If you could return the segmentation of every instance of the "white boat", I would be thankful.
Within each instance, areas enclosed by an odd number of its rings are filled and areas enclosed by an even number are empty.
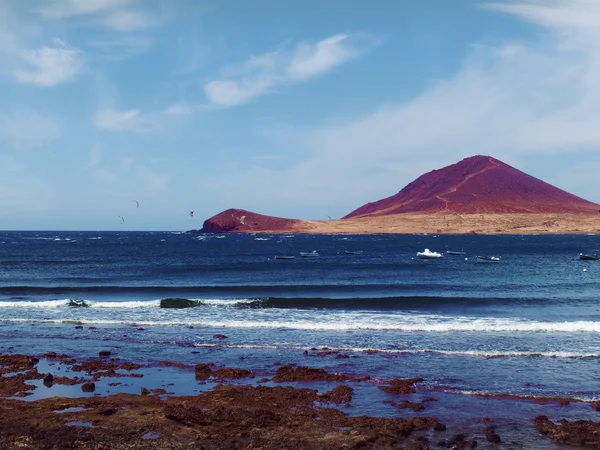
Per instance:
[[[423,252],[417,252],[416,256],[421,259],[438,259],[443,258],[443,254],[437,252],[433,252],[426,248]]]
[[[315,257],[319,256],[319,253],[315,250],[311,251],[313,252],[300,252],[300,256],[303,257]]]
[[[295,258],[295,256],[291,255],[277,255],[276,254],[275,259],[284,260],[290,260]]]
[[[362,251],[345,250],[345,254],[352,255],[357,255],[362,254]]]
[[[496,263],[500,262],[501,257],[491,256],[477,256],[477,263]]]
[[[447,250],[446,253],[448,255],[465,255],[466,253],[467,252],[461,251],[455,251]]]

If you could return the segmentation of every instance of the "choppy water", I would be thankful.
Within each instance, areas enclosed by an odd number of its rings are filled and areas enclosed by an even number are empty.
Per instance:
[[[317,357],[306,364],[379,378],[422,376],[432,389],[447,386],[466,397],[473,392],[573,397],[589,400],[600,399],[599,369],[600,355],[600,261],[578,261],[579,252],[600,253],[600,235],[547,236],[543,235],[478,236],[436,235],[313,236],[309,235],[198,235],[158,232],[0,232],[0,351],[35,353],[53,351],[90,356],[106,346],[119,347],[121,357],[143,362],[165,359],[193,363],[198,357],[189,349],[209,349],[226,366],[270,367],[274,361],[297,360],[304,350],[313,347],[337,349],[357,358],[338,360]],[[426,247],[434,251],[461,250],[467,254],[436,260],[418,260],[415,255]],[[178,309],[160,307],[161,299],[174,297],[200,301],[198,307]],[[501,255],[500,264],[476,264],[475,255]],[[84,301],[89,307],[68,307],[70,300]],[[319,251],[319,257],[301,258],[300,252]],[[294,260],[276,260],[275,255],[296,255]],[[73,321],[86,323],[83,330],[74,330]],[[215,333],[227,334],[227,340],[215,341]],[[381,351],[365,357],[364,349]],[[351,256],[345,250],[362,251]]]

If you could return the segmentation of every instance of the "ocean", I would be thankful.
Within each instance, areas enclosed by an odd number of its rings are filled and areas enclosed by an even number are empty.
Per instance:
[[[96,357],[99,349],[109,349],[120,358],[149,366],[165,360],[189,364],[213,362],[226,367],[247,368],[270,375],[279,363],[300,364],[372,379],[360,387],[346,413],[399,417],[416,413],[391,407],[384,402],[387,394],[372,386],[393,378],[423,377],[416,400],[432,396],[438,401],[428,403],[425,413],[456,427],[490,416],[524,448],[553,448],[530,429],[535,415],[542,414],[554,419],[598,419],[599,413],[589,406],[600,398],[600,261],[579,261],[578,253],[600,253],[600,235],[341,235],[195,234],[169,232],[66,232],[0,231],[0,353],[43,354],[50,351],[86,358]],[[448,255],[438,260],[419,260],[415,254],[427,248],[433,251],[464,251],[465,255]],[[582,400],[565,406],[522,398],[561,397]],[[476,255],[501,256],[498,264],[476,264]],[[191,300],[195,307],[163,308],[169,298],[179,305]],[[190,394],[200,387],[182,385],[176,394]],[[318,257],[300,257],[300,252],[318,251]],[[294,259],[278,260],[275,255],[291,255]]]

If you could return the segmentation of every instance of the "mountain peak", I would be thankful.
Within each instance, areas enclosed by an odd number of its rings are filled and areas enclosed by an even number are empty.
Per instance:
[[[459,214],[482,213],[589,213],[598,211],[598,205],[566,192],[514,168],[490,156],[476,155],[462,160],[454,164],[423,174],[394,195],[375,202],[366,204],[347,215],[343,218],[388,215],[406,213],[454,213]]]

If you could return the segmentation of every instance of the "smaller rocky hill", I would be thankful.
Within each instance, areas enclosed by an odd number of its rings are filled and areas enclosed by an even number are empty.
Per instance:
[[[254,213],[246,210],[233,208],[224,211],[204,221],[203,226],[201,230],[194,230],[195,232],[206,233],[235,232],[251,233],[255,231],[270,230],[277,230],[280,232],[292,231],[295,225],[302,221],[297,219],[289,219],[270,216]]]

